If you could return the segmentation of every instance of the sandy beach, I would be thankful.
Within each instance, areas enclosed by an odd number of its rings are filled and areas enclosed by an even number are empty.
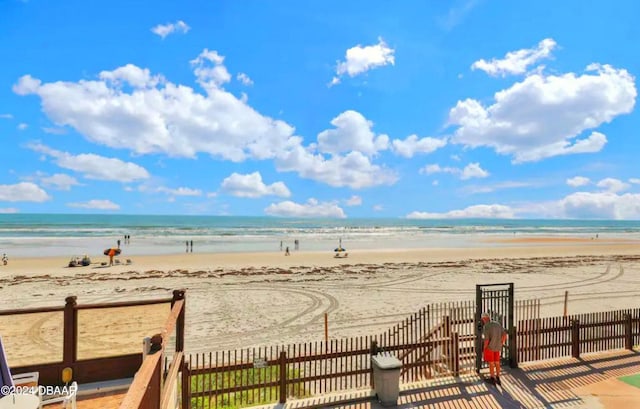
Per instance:
[[[129,256],[118,257],[122,264],[106,267],[100,265],[107,257],[94,257],[92,266],[67,268],[68,258],[11,258],[9,265],[0,267],[0,309],[7,309],[63,305],[65,296],[76,295],[79,304],[170,297],[173,289],[185,288],[187,292],[187,321],[186,348],[189,353],[320,340],[324,333],[324,314],[328,313],[330,338],[379,333],[429,303],[474,299],[475,284],[515,282],[516,299],[542,299],[542,315],[562,315],[564,292],[569,290],[569,313],[600,311],[638,306],[636,302],[640,293],[640,243],[632,240],[597,240],[517,237],[496,240],[491,247],[473,248],[386,249],[350,251],[347,258],[335,258],[332,252],[292,252],[291,257],[279,252],[255,253],[156,255],[130,257],[131,264],[124,264]],[[103,310],[99,315],[80,317],[80,332],[85,344],[79,347],[81,356],[101,356],[110,351],[138,352],[142,338],[155,332],[161,326],[167,306],[146,309],[139,307],[128,310]],[[25,363],[36,356],[59,360],[61,344],[61,314],[48,313],[26,319],[0,318],[4,339],[15,358],[12,364]],[[104,350],[95,347],[94,339],[106,340]],[[33,345],[40,351],[34,355]]]

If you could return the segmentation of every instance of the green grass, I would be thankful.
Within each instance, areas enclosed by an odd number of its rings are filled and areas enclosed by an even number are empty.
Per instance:
[[[618,378],[618,379],[623,382],[635,387],[640,388],[640,374],[637,374],[633,375],[625,376]]]
[[[257,386],[254,388],[246,391],[227,393],[210,399],[206,397],[195,397],[191,399],[191,408],[198,409],[218,408],[223,409],[236,409],[251,406],[273,403],[278,401],[279,386],[266,388],[260,386],[261,383],[279,381],[279,365],[274,365],[264,368],[252,368],[226,372],[222,373],[191,376],[191,393],[200,391],[217,390],[239,386]],[[288,395],[298,398],[311,396],[301,383],[287,385]],[[300,370],[289,368],[287,375],[288,379],[300,378]]]

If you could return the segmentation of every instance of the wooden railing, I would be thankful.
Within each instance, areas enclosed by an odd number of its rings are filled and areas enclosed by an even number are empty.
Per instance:
[[[185,290],[175,290],[172,302],[172,309],[160,333],[154,335],[151,339],[151,349],[139,368],[130,387],[121,404],[119,409],[177,409],[181,404],[179,397],[180,384],[184,378],[180,378],[180,372],[183,368],[184,360],[183,354],[184,344],[185,310],[186,303]],[[167,347],[171,335],[175,333],[175,353],[170,355]],[[165,363],[170,359],[170,365]]]
[[[583,353],[597,352],[618,349],[631,349],[640,344],[640,309],[630,309],[537,319],[518,321],[516,340],[518,351],[518,361],[522,362],[565,357],[570,356],[577,358]]]
[[[79,334],[78,312],[98,309],[132,307],[166,304],[173,302],[173,298],[89,304],[77,305],[77,296],[70,296],[65,299],[65,307],[51,307],[5,310],[0,312],[0,316],[17,316],[58,312],[63,315],[62,361],[42,363],[36,362],[11,367],[12,373],[39,372],[39,382],[44,385],[62,385],[61,373],[64,368],[72,368],[73,379],[79,383],[86,383],[128,378],[133,376],[142,363],[142,352],[83,359],[78,359]],[[8,351],[9,363],[12,359],[12,353],[10,348]],[[6,335],[4,341],[11,341]]]

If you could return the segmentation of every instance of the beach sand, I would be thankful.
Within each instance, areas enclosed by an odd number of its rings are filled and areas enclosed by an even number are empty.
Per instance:
[[[592,240],[550,237],[499,238],[490,247],[474,248],[350,250],[347,258],[334,258],[332,252],[292,252],[290,257],[280,252],[268,253],[190,254],[131,257],[132,264],[105,267],[95,264],[86,267],[68,268],[66,257],[11,259],[9,265],[0,267],[0,309],[8,309],[64,305],[65,296],[76,295],[79,304],[170,297],[172,289],[187,289],[186,352],[201,352],[322,340],[324,336],[324,313],[328,314],[330,338],[377,334],[430,303],[475,299],[475,284],[515,282],[516,299],[541,299],[543,316],[562,315],[565,290],[569,292],[569,313],[591,312],[640,306],[637,301],[640,294],[640,243],[628,240]],[[82,357],[103,356],[106,352],[138,352],[143,338],[158,331],[169,309],[165,306],[101,311],[95,318],[81,318],[79,332],[85,340],[79,351]],[[29,356],[59,358],[61,345],[61,313],[49,313],[17,319],[0,318],[0,323],[12,365],[31,363]],[[92,258],[95,263],[107,261],[106,256]],[[96,348],[104,339],[108,348]],[[128,258],[125,251],[119,259],[123,262]]]

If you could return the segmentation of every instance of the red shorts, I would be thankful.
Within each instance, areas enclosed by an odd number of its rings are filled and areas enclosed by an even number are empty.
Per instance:
[[[483,357],[485,362],[496,362],[500,361],[500,351],[493,351],[488,349],[484,349],[483,353]]]

